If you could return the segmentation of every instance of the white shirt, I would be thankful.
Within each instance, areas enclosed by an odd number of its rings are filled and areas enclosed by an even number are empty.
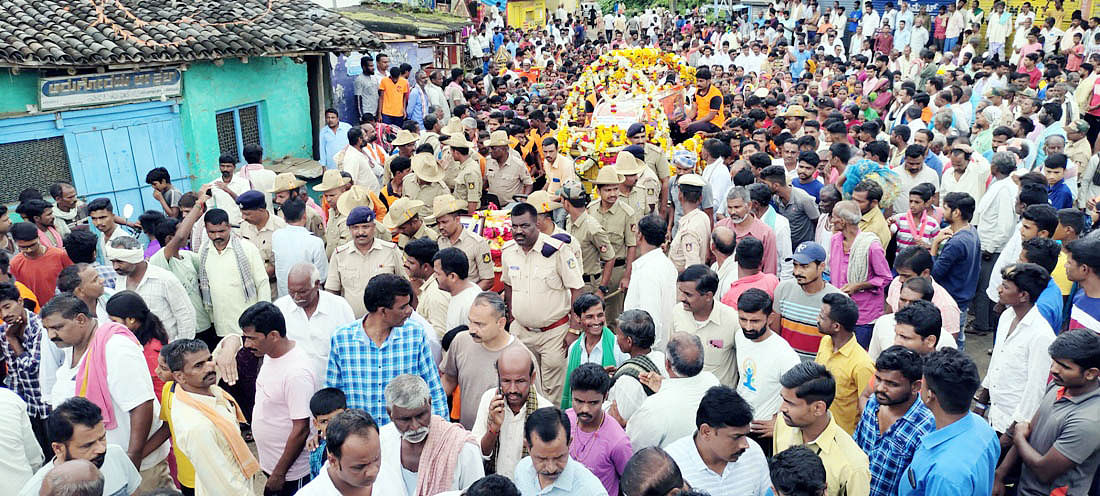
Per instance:
[[[1001,270],[1008,265],[1018,263],[1022,248],[1021,222],[1014,224],[1016,228],[1009,238],[1008,242],[1004,246],[995,262],[990,276],[989,283],[985,290],[988,298],[993,302],[997,302],[999,298],[999,294],[998,289],[1002,282]],[[984,249],[984,243],[981,245],[984,251],[989,251]]]
[[[27,405],[15,392],[6,388],[0,388],[0,494],[15,494],[32,477],[33,471],[39,468],[43,461],[43,454],[32,429],[27,411]]]
[[[273,303],[282,313],[286,322],[287,337],[297,343],[297,347],[303,350],[310,359],[318,384],[323,384],[325,380],[332,333],[336,329],[356,320],[352,309],[345,299],[321,289],[317,306],[312,316],[307,317],[304,309],[298,306],[290,295],[277,298]]]
[[[701,490],[712,496],[763,496],[770,493],[771,482],[767,458],[758,444],[753,439],[746,439],[748,446],[735,462],[727,462],[723,472],[719,474],[710,469],[702,459],[695,444],[694,435],[689,435],[670,444],[665,450],[676,463],[685,481],[689,483],[693,489]]]
[[[626,432],[635,453],[642,449],[652,446],[666,447],[680,438],[690,435],[696,431],[695,416],[688,412],[696,412],[703,397],[708,389],[719,384],[718,380],[713,374],[704,371],[693,377],[665,379],[659,391],[645,400],[627,424]]]
[[[639,309],[647,311],[655,323],[656,337],[652,348],[662,350],[667,342],[672,323],[674,307],[677,301],[676,284],[678,273],[675,266],[660,249],[655,249],[633,260],[632,271],[627,292],[624,298],[624,310]]]
[[[1050,325],[1042,316],[1037,306],[1033,306],[1010,332],[1010,327],[1017,314],[1009,307],[1001,315],[998,323],[993,351],[988,370],[982,385],[989,390],[990,400],[988,419],[996,432],[1005,432],[1013,422],[1030,422],[1038,408],[1044,394],[1052,360],[1047,349],[1056,337]]]
[[[319,474],[314,478],[305,486],[298,490],[295,494],[297,496],[340,496],[341,494],[335,487],[329,475],[329,465],[327,461],[322,467]],[[394,495],[399,494],[403,485],[402,481],[393,479],[391,474],[380,472],[372,485],[372,494],[381,495]]]
[[[882,315],[873,322],[873,333],[869,344],[868,353],[874,362],[882,352],[882,351],[894,345],[896,334],[896,325],[895,314],[891,313]],[[945,328],[941,327],[937,341],[936,350],[948,348],[957,349],[957,345],[954,338]]]
[[[195,337],[196,331],[196,320],[194,307],[188,297],[185,289],[173,273],[165,269],[148,263],[143,278],[134,289],[142,298],[151,312],[161,320],[169,341],[184,338],[191,339]],[[125,278],[120,278],[119,284],[124,287],[127,283]],[[107,314],[99,315],[97,311],[97,316],[102,319],[107,319]]]
[[[288,225],[273,232],[271,236],[271,246],[274,257],[274,262],[278,296],[282,297],[288,294],[287,281],[290,269],[298,263],[309,263],[318,269],[321,281],[326,281],[328,272],[328,259],[325,248],[324,241],[302,226]]]
[[[1010,177],[992,181],[987,191],[977,203],[974,220],[983,251],[994,253],[1001,252],[1014,232],[1018,233],[1015,207],[1019,191],[1014,181]]]
[[[130,438],[130,410],[152,399],[153,409],[149,437],[161,427],[160,405],[154,394],[151,376],[140,345],[122,336],[111,336],[105,346],[105,360],[107,367],[107,384],[110,391],[116,427],[106,432],[107,443],[125,448],[129,446]],[[64,359],[57,371],[55,383],[51,393],[52,405],[57,406],[67,399],[76,395],[76,377],[80,365],[86,357],[86,353],[71,369],[73,347],[63,349]],[[155,465],[167,457],[170,447],[170,443],[165,442],[142,460],[140,469],[145,470]]]
[[[780,379],[783,374],[799,363],[800,359],[788,342],[776,333],[769,331],[769,335],[762,343],[750,340],[741,332],[735,333],[735,345],[737,352],[739,382],[736,386],[737,393],[752,407],[754,420],[772,420],[779,411],[781,400],[779,393],[781,388]]]
[[[788,219],[781,215],[769,206],[769,210],[774,214],[774,225],[767,222],[763,217],[760,219],[771,227],[775,233],[776,239],[777,259],[779,272],[778,276],[780,280],[793,279],[793,263],[787,260],[793,254],[790,225]]]
[[[940,188],[937,190],[941,199],[945,198],[947,193],[954,192],[966,192],[979,203],[986,192],[986,181],[990,176],[990,163],[983,158],[979,160],[978,155],[974,154],[960,177],[956,178],[953,167],[950,161],[943,161],[945,167],[942,174]]]
[[[498,440],[500,451],[496,458],[496,473],[513,480],[516,466],[522,457],[522,449],[524,441],[524,425],[527,417],[525,405],[520,408],[519,413],[513,413],[510,407],[504,408],[504,419],[501,425]],[[497,392],[496,388],[483,392],[471,433],[480,442],[486,433],[490,403]],[[528,394],[535,394],[538,408],[555,406],[548,400],[537,394],[533,384]],[[488,460],[491,456],[483,455],[482,460]]]
[[[929,166],[923,165],[916,175],[912,176],[903,166],[895,170],[898,178],[899,193],[895,199],[894,208],[894,212],[899,213],[903,213],[909,211],[910,190],[915,186],[922,183],[931,183],[934,187],[938,185],[940,179],[938,174]]]
[[[619,415],[624,421],[628,421],[644,401],[648,397],[641,383],[633,377],[628,375],[624,375],[616,379],[609,391],[605,405],[608,409],[613,402],[616,406]],[[665,353],[652,349],[646,356],[657,366],[662,377],[667,378],[668,374],[665,365]]]
[[[377,192],[381,189],[370,160],[365,154],[358,149],[352,146],[348,146],[344,150],[343,160],[338,165],[341,171],[350,174],[355,185],[361,186],[372,192]]]
[[[728,291],[730,287],[738,278],[738,267],[733,255],[730,255],[720,267],[717,261],[711,264],[711,270],[715,271],[719,277],[718,293],[716,294],[715,299],[720,301]]]
[[[702,174],[702,178],[711,188],[713,201],[713,205],[702,205],[701,208],[712,207],[716,217],[720,215],[726,215],[726,193],[732,185],[732,180],[729,169],[724,163],[721,158],[706,166]]]
[[[597,341],[593,347],[591,352],[587,351],[583,341],[585,336],[577,340],[580,344],[576,346],[580,354],[580,364],[589,363],[597,364],[602,366],[602,357],[603,353],[602,346],[602,339]],[[620,365],[631,357],[627,354],[622,352],[615,343],[612,351],[616,367]]]
[[[481,292],[481,288],[474,284],[470,284],[469,286],[458,294],[452,296],[448,308],[445,328],[446,332],[459,326],[469,324],[469,311],[475,299]]]
[[[103,496],[129,496],[137,491],[141,483],[140,473],[136,470],[123,449],[113,444],[107,444],[103,466],[98,468],[104,479]],[[54,461],[50,461],[41,467],[23,487],[18,496],[38,496],[40,492],[42,483],[46,475],[54,466]]]
[[[401,449],[402,437],[393,422],[380,428],[379,435],[381,450],[381,465],[379,473],[381,477],[384,472],[388,478],[399,481],[399,492],[393,494],[405,494],[409,496],[415,496],[417,473],[406,470],[401,463]],[[455,466],[451,489],[465,489],[484,476],[484,467],[480,453],[480,447],[468,442],[463,444],[458,456]]]
[[[213,186],[210,190],[212,197],[206,201],[207,208],[217,208],[225,210],[228,214],[231,225],[239,225],[242,221],[241,212],[234,199],[234,198],[217,186]],[[237,174],[233,174],[229,183],[226,183],[227,188],[234,192],[238,196],[251,189],[249,182],[245,179]],[[217,185],[223,182],[220,178],[207,184]]]
[[[43,400],[52,405],[52,401],[50,395],[57,380],[57,372],[66,358],[62,349],[58,348],[54,342],[50,340],[48,332],[42,332],[41,335],[39,369],[39,385]],[[105,309],[97,308],[97,315],[103,315],[104,320],[106,317],[106,313]],[[97,307],[103,307],[103,303],[97,302]]]

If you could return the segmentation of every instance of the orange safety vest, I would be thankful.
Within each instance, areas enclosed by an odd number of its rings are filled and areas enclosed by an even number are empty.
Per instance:
[[[710,109],[710,102],[713,97],[718,97],[722,102],[717,110],[715,116],[709,121],[719,128],[723,127],[725,120],[725,107],[721,91],[716,87],[712,85],[706,94],[701,96],[697,94],[695,96],[695,103],[697,115],[697,119],[701,116],[706,114]]]

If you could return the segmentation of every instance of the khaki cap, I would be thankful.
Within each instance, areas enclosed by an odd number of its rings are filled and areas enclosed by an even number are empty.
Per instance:
[[[401,128],[398,132],[395,138],[391,143],[394,146],[399,146],[408,144],[413,143],[418,140],[418,136],[409,131]]]
[[[490,134],[490,138],[484,144],[489,147],[496,146],[506,146],[510,145],[508,134],[504,131],[495,131]]]
[[[590,182],[594,184],[599,185],[617,185],[623,183],[625,179],[623,175],[619,174],[614,166],[605,166],[600,169],[596,178]]]
[[[635,175],[644,172],[645,164],[639,160],[631,152],[623,150],[618,153],[614,165],[615,171],[623,175]]]
[[[349,213],[356,207],[362,206],[373,209],[373,202],[371,193],[365,188],[358,185],[353,185],[350,189],[339,196],[336,203],[339,211],[345,215]]]
[[[381,220],[381,224],[388,229],[396,229],[410,220],[419,213],[419,209],[425,205],[424,202],[406,197],[401,197],[395,201],[390,205],[386,216]]]
[[[467,212],[468,206],[467,202],[460,200],[449,194],[434,197],[432,213],[432,218],[437,218],[441,216],[458,212],[464,213]]]
[[[531,193],[527,198],[525,202],[535,207],[535,208],[538,213],[548,213],[562,207],[562,204],[553,200],[550,194],[544,190],[540,190]]]
[[[430,183],[439,181],[443,179],[444,175],[433,155],[429,153],[418,153],[413,156],[411,161],[412,165],[411,169],[416,177],[422,181]]]
[[[344,186],[350,183],[350,179],[342,176],[341,171],[334,169],[329,169],[324,172],[321,183],[313,187],[313,190],[319,192],[324,192]],[[276,179],[276,185],[279,183]]]
[[[694,186],[701,187],[705,187],[706,183],[701,175],[695,174],[686,174],[678,177],[676,182],[680,185]]]
[[[781,116],[784,117],[798,117],[805,118],[809,116],[808,112],[800,105],[790,105],[786,110]]]
[[[463,129],[460,118],[456,117],[451,117],[446,125],[441,128],[441,134],[446,135],[452,135],[458,133],[462,133]]]
[[[268,193],[277,193],[287,191],[298,188],[306,184],[305,182],[297,178],[293,173],[286,172],[276,175],[274,182],[273,187],[267,190]]]

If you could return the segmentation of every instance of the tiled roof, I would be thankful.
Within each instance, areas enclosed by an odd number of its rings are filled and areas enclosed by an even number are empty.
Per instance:
[[[469,18],[460,17],[440,12],[431,11],[424,9],[414,9],[395,3],[384,4],[376,3],[363,3],[357,6],[344,8],[336,10],[341,14],[362,23],[367,29],[379,33],[389,33],[421,37],[435,37],[459,31],[465,27],[472,24]]]
[[[45,67],[93,66],[155,62],[182,62],[246,56],[285,55],[307,52],[345,51],[381,47],[381,43],[359,23],[305,0],[0,0],[0,66]]]

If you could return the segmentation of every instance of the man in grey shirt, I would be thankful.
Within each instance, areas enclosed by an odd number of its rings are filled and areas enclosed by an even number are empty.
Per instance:
[[[791,235],[791,246],[796,247],[807,241],[814,241],[816,223],[820,213],[815,200],[810,194],[799,188],[792,187],[788,181],[786,169],[781,164],[765,167],[760,173],[760,180],[775,192],[773,204],[777,212],[789,220]]]
[[[357,98],[360,115],[360,122],[362,122],[362,118],[366,116],[377,116],[378,112],[379,94],[379,86],[381,77],[376,74],[374,66],[374,61],[369,54],[364,54],[360,60],[363,73],[355,77],[354,84],[354,92]],[[388,57],[380,54],[378,57],[388,61]]]

